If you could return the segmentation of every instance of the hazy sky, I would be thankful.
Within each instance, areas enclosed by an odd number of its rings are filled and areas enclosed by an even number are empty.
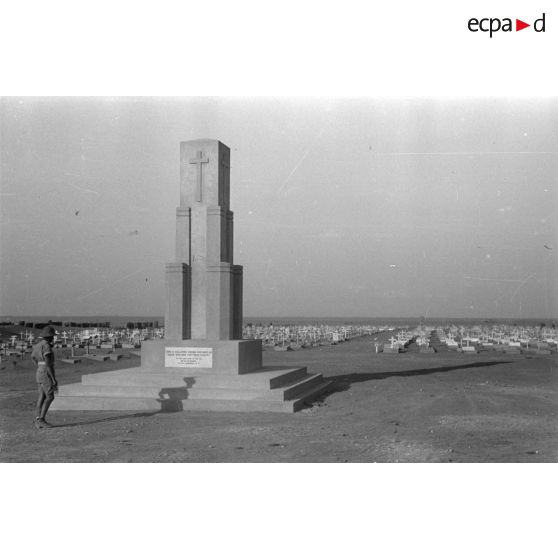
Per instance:
[[[164,311],[164,266],[174,255],[175,209],[179,202],[179,142],[199,138],[217,138],[231,148],[231,207],[235,216],[235,263],[244,266],[244,316],[418,316],[554,318],[558,315],[556,216],[558,168],[558,99],[275,98],[4,98],[1,102],[1,272],[0,315],[162,315]]]

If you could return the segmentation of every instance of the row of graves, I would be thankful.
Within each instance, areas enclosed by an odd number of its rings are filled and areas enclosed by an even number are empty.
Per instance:
[[[418,347],[420,353],[431,354],[436,352],[433,343],[433,334],[434,328],[429,328],[420,327],[416,329],[417,333],[415,338],[415,342]]]
[[[411,351],[428,354],[436,352],[431,343],[432,339],[432,333],[433,329],[422,326],[413,329],[403,328],[392,334],[387,343],[382,344],[377,342],[375,344],[376,353],[397,354]]]
[[[142,342],[148,339],[156,339],[164,337],[164,329],[159,327],[131,328],[126,328],[86,329],[79,331],[63,331],[57,336],[55,347],[62,348],[70,348],[71,354],[66,358],[62,358],[62,362],[74,363],[79,362],[80,358],[86,358],[99,361],[112,360],[119,360],[123,355],[122,350],[131,352],[139,356]]]
[[[110,359],[117,360],[122,356],[120,349],[138,354],[143,341],[151,339],[164,339],[164,327],[142,328],[95,328],[72,328],[64,329],[56,328],[55,349],[63,349],[60,361],[73,364],[80,362],[84,358],[101,361]],[[263,348],[268,350],[289,351],[328,345],[337,345],[358,337],[375,335],[383,331],[388,330],[388,326],[354,325],[337,326],[324,324],[316,325],[297,325],[275,326],[271,324],[265,326],[248,324],[243,329],[243,339],[261,339]],[[14,335],[0,343],[0,356],[7,358],[15,356],[22,358],[32,351],[33,344],[39,342],[38,333],[30,329]]]
[[[249,324],[243,328],[243,339],[261,339],[263,348],[269,350],[284,351],[297,350],[329,345],[337,345],[358,337],[373,335],[385,329],[369,325],[344,325],[340,326],[326,325],[295,325],[275,326],[271,324],[266,326]]]
[[[438,327],[436,333],[441,343],[445,344],[448,350],[465,353],[474,354],[479,352],[490,351],[502,352],[508,354],[527,354],[550,355],[556,352],[558,348],[558,333],[551,328],[522,327],[499,324],[489,326],[479,325],[468,328],[461,326],[451,326],[447,328]]]
[[[33,345],[39,340],[37,334],[32,331],[20,331],[19,334],[12,334],[8,337],[2,339],[0,343],[0,362],[15,357],[24,358],[26,354],[31,353]]]
[[[101,361],[110,359],[117,360],[122,357],[122,353],[117,353],[117,349],[130,350],[138,354],[143,340],[150,339],[155,339],[164,337],[164,329],[159,327],[145,328],[94,328],[63,329],[55,328],[54,348],[63,350],[60,361],[73,364],[80,362],[84,358]],[[36,330],[22,330],[18,334],[2,340],[0,344],[0,361],[17,356],[23,359],[26,355],[31,353],[33,345],[37,343],[40,339]]]

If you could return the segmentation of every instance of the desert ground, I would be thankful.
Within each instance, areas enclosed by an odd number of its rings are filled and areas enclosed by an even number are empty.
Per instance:
[[[373,337],[365,336],[334,346],[324,346],[294,351],[264,351],[264,365],[306,365],[309,371],[333,380],[332,388],[317,401],[295,414],[187,412],[164,413],[84,412],[51,412],[47,418],[54,428],[37,430],[33,425],[36,390],[33,366],[28,356],[4,359],[0,366],[0,462],[417,462],[558,462],[558,376],[557,355],[515,355],[488,351],[470,355],[445,351],[432,354],[421,354],[411,346],[406,354],[376,354]],[[118,361],[97,362],[86,359],[76,364],[56,363],[59,385],[80,381],[82,375],[139,365],[139,356],[123,350],[124,356]],[[57,358],[63,357],[65,349],[57,350]]]

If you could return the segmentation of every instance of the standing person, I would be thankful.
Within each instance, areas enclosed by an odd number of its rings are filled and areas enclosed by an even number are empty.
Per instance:
[[[52,426],[45,419],[48,410],[51,404],[54,399],[54,395],[58,390],[54,367],[54,354],[53,350],[55,330],[52,326],[46,326],[42,331],[40,337],[43,339],[33,347],[31,357],[37,364],[36,380],[38,387],[38,397],[36,411],[36,417],[34,422],[36,428],[48,428]]]

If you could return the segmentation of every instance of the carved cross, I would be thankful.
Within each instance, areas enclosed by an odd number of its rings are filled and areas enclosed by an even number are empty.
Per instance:
[[[202,151],[198,151],[197,158],[191,159],[189,161],[190,164],[194,164],[198,165],[197,170],[197,190],[198,194],[197,197],[197,201],[202,202],[202,164],[210,162],[207,157],[203,157]]]

